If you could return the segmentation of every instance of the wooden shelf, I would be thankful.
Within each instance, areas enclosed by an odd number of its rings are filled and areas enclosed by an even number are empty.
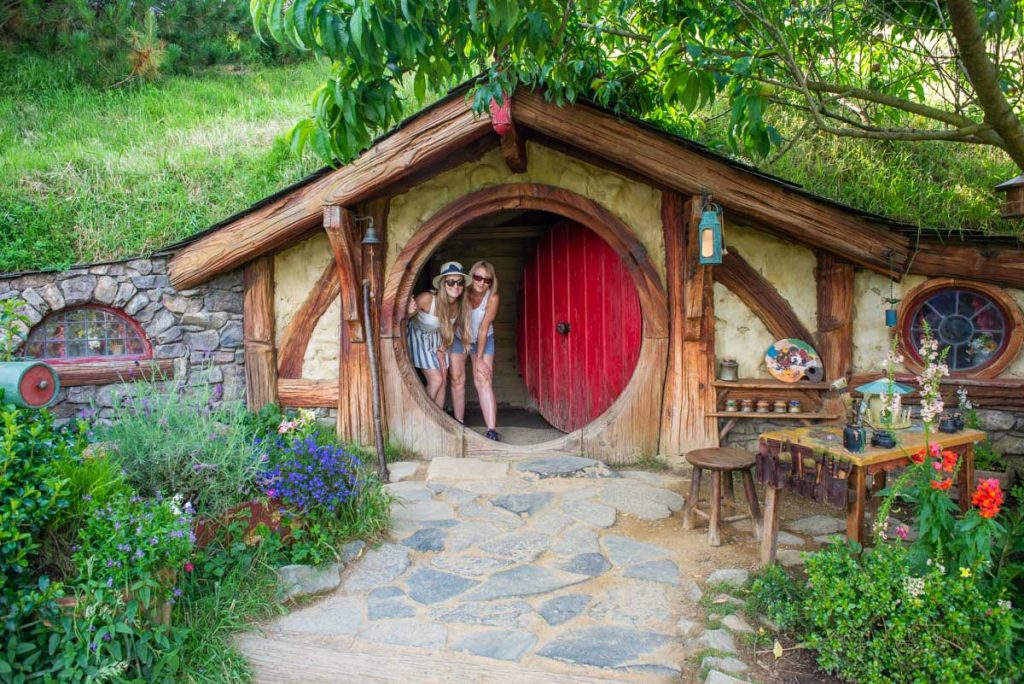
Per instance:
[[[806,391],[817,390],[827,391],[831,388],[831,384],[826,382],[815,383],[802,381],[793,383],[788,383],[772,379],[742,379],[735,381],[729,381],[717,380],[713,381],[713,385],[718,388],[753,389]]]
[[[792,419],[816,420],[827,419],[837,419],[837,416],[822,412],[779,413],[771,412],[745,412],[739,411],[733,412],[719,411],[707,414],[717,418],[751,419],[758,418],[769,420],[783,419],[781,420]]]

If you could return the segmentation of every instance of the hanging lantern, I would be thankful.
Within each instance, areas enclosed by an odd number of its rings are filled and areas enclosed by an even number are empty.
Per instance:
[[[894,288],[894,281],[890,275],[890,290],[889,297],[882,299],[889,306],[885,311],[885,325],[890,328],[896,327],[898,320],[898,309],[896,308],[901,299],[895,297]],[[894,268],[894,256],[892,250],[887,250],[886,255],[889,259],[889,270],[891,275]]]
[[[699,264],[704,265],[717,265],[722,263],[723,247],[723,232],[721,220],[721,207],[711,201],[710,195],[706,195],[704,201],[698,231],[699,243]]]
[[[1011,219],[1018,218],[1024,218],[1024,173],[1012,179],[1000,184],[995,187],[996,192],[1006,192],[1006,201],[1000,208],[1000,213],[1003,218]]]

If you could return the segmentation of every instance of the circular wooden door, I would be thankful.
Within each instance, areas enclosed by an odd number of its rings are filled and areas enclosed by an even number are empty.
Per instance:
[[[604,240],[582,225],[569,221],[562,221],[554,225],[539,241],[524,269],[517,330],[517,350],[524,381],[540,412],[551,425],[566,432],[581,428],[602,414],[615,400],[629,381],[639,356],[642,322],[639,298],[633,282],[622,260]]]

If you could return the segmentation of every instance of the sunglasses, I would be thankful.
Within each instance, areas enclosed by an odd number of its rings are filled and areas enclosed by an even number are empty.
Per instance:
[[[453,287],[464,287],[464,280],[460,279],[448,279],[444,281],[446,286]]]
[[[493,285],[494,279],[490,277],[484,277],[477,274],[472,274],[473,281],[486,283],[488,285]]]

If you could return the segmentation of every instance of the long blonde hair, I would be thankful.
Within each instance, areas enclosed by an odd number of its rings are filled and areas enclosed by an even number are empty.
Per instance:
[[[469,303],[469,289],[473,287],[473,273],[475,273],[477,268],[485,268],[487,271],[487,275],[493,281],[487,286],[487,290],[493,295],[498,295],[498,272],[495,268],[495,264],[491,263],[485,259],[481,259],[473,264],[467,272],[469,275],[469,283],[466,294],[463,294],[461,310],[459,314],[461,318],[460,323],[463,325],[459,329],[459,336],[465,340],[469,340],[473,339],[472,331],[469,330],[469,312],[473,310],[473,305]]]
[[[442,281],[441,287],[433,295],[437,304],[435,308],[436,314],[439,320],[439,328],[441,335],[442,345],[446,350],[452,346],[456,330],[460,330],[460,337],[467,340],[468,321],[465,304],[465,287],[457,298],[450,298]]]

